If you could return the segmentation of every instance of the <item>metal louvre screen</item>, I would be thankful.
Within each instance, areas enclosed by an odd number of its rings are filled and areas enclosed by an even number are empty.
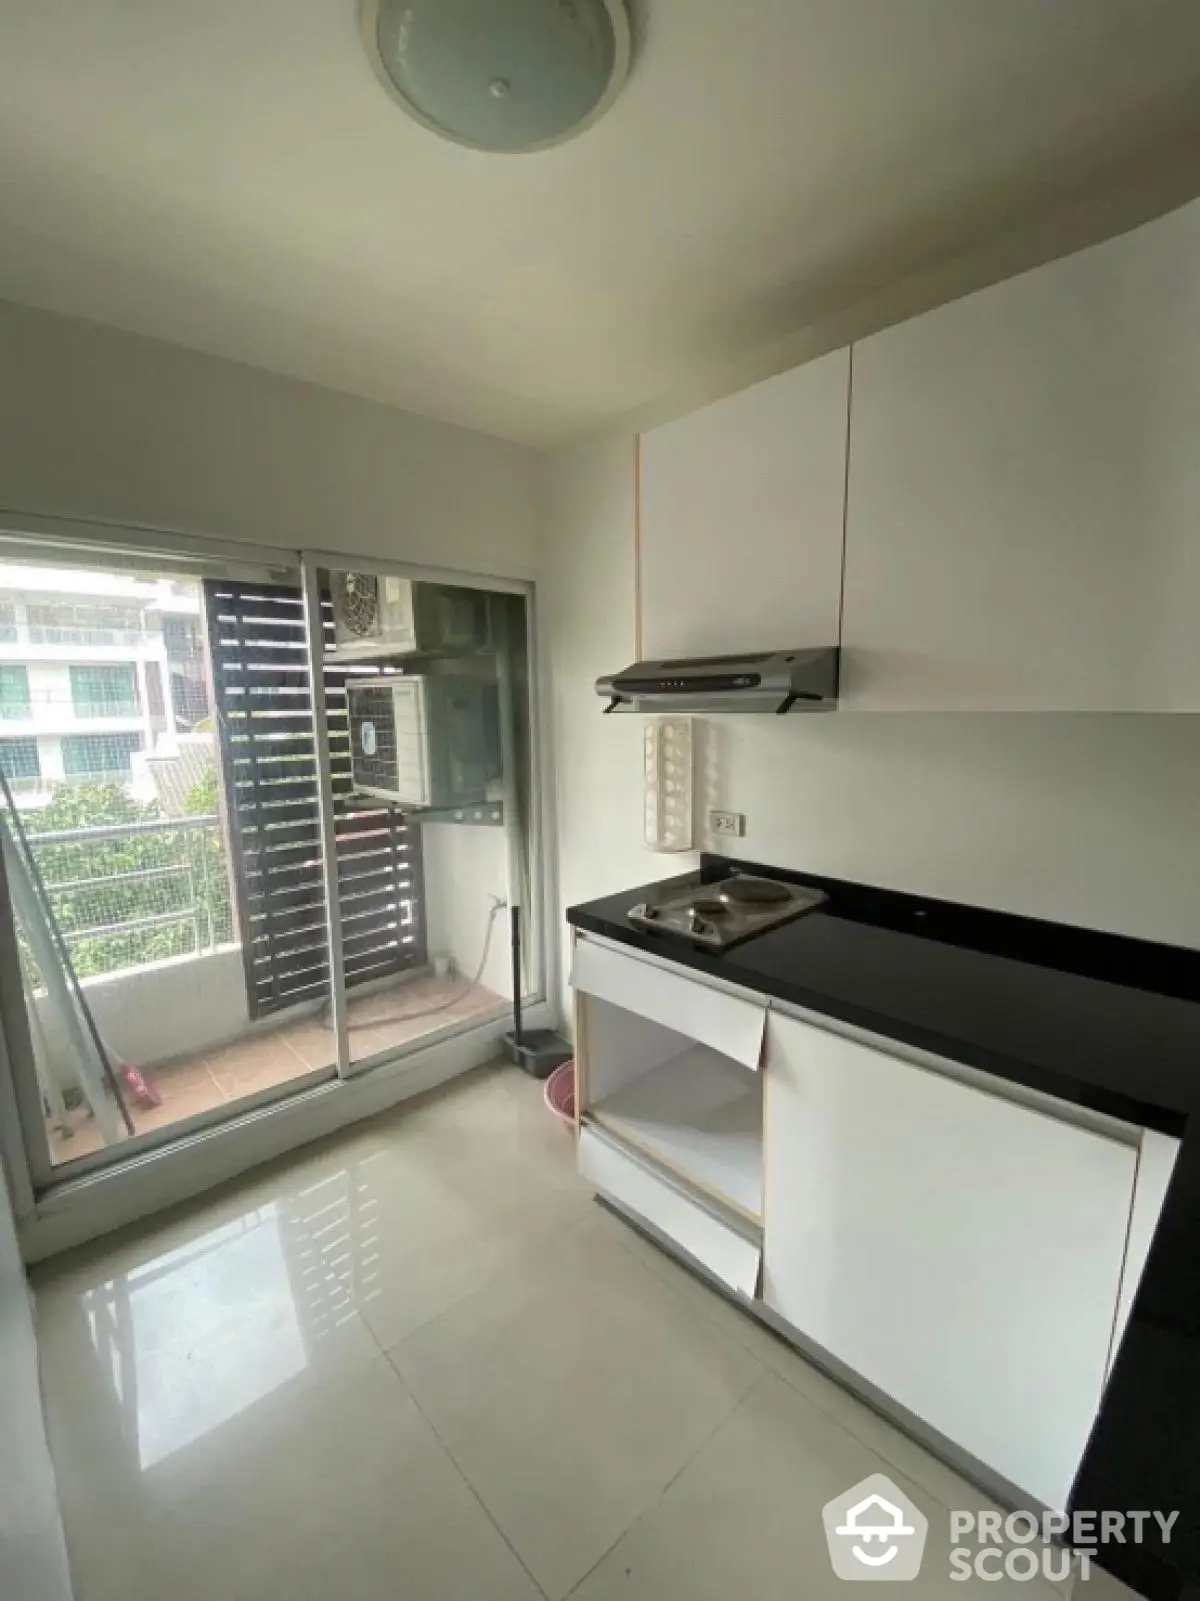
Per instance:
[[[328,994],[329,970],[325,924],[311,676],[305,646],[302,593],[298,585],[237,584],[210,579],[204,587],[221,755],[226,789],[250,1013],[255,1018]],[[326,667],[324,687],[332,762],[343,951],[348,987],[425,964],[420,832],[396,807],[353,795],[346,682],[374,671],[360,666]],[[326,596],[322,606],[326,649],[333,647],[333,610]]]

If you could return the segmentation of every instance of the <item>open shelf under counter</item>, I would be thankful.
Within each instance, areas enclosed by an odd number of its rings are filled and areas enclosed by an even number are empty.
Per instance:
[[[754,1223],[761,1220],[763,1180],[762,1078],[712,1049],[697,1043],[590,1106],[587,1116],[621,1140]]]

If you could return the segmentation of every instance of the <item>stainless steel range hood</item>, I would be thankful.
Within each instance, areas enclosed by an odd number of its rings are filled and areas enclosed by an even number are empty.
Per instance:
[[[643,661],[596,681],[596,693],[609,701],[606,712],[757,712],[824,711],[837,707],[839,651],[836,646],[707,657]]]

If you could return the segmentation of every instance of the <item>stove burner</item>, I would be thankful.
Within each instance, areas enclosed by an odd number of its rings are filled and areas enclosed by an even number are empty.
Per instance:
[[[733,905],[765,905],[782,903],[792,898],[792,891],[788,886],[778,881],[750,876],[735,876],[723,882],[719,892],[722,900]]]
[[[718,953],[803,914],[826,902],[825,893],[752,874],[733,874],[723,881],[677,887],[655,902],[633,905],[626,914],[630,923],[665,936],[679,937]]]

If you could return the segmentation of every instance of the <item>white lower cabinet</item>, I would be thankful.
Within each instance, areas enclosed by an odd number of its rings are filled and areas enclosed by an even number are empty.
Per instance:
[[[582,1118],[603,1128],[613,1141],[757,1228],[762,1204],[762,1077],[759,1070],[767,1007],[763,999],[699,982],[684,973],[582,937],[576,946],[572,977],[577,1006],[577,1092]]]
[[[680,971],[582,936],[575,947],[572,980],[576,993],[576,1089],[581,1119],[578,1159],[580,1172],[602,1196],[673,1243],[727,1287],[749,1300],[757,1294],[761,1264],[762,1150],[762,1077],[759,1068],[767,1011],[763,998],[697,980]]]
[[[771,1014],[766,1059],[763,1300],[781,1318],[962,1449],[1044,1504],[1063,1508],[1101,1397],[1117,1305],[1136,1165],[1134,1147],[800,1021]]]
[[[625,1148],[601,1129],[585,1125],[580,1134],[579,1170],[601,1195],[666,1236],[728,1288],[745,1297],[753,1297],[758,1289],[762,1244],[758,1231],[743,1226],[646,1160]]]

